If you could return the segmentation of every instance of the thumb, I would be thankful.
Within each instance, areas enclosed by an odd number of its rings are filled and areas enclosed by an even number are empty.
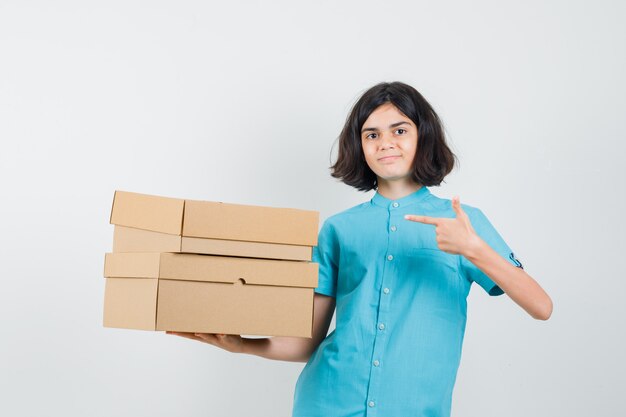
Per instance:
[[[467,218],[467,215],[462,208],[460,202],[460,197],[458,196],[454,196],[452,200],[452,206],[455,212],[457,217],[463,218]]]

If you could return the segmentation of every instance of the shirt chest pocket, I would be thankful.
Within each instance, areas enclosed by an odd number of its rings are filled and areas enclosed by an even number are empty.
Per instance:
[[[450,254],[443,251],[436,247],[414,247],[409,250],[409,264],[411,280],[416,287],[418,292],[423,295],[434,308],[438,308],[446,311],[450,309],[457,311],[458,306],[463,303],[463,299],[466,289],[459,273],[459,255]]]
[[[428,247],[412,247],[409,251],[410,264],[411,269],[416,272],[428,276],[436,276],[440,275],[454,279],[458,279],[458,255],[450,254],[443,251],[438,248]]]

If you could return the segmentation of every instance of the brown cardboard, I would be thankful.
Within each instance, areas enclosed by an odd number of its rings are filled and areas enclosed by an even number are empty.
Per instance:
[[[311,261],[312,257],[312,247],[308,246],[277,244],[279,243],[252,242],[188,237],[182,237],[181,246],[181,252],[192,253],[250,257],[288,260]]]
[[[307,246],[317,246],[319,213],[315,211],[287,208],[281,208],[192,200],[185,200],[121,191],[115,191],[110,221],[111,224],[188,237],[271,243]]]
[[[158,232],[117,225],[115,225],[113,239],[113,252],[181,252],[181,236],[177,235]]]
[[[105,259],[105,274],[106,279],[104,326],[140,329],[275,336],[289,336],[312,337],[313,291],[317,284],[318,264],[309,262],[260,259],[172,253],[107,253]]]
[[[157,298],[158,280],[156,279],[135,278],[113,279],[107,278],[105,288],[104,317],[104,327],[119,327],[146,330],[155,330],[155,315]]]
[[[113,224],[178,235],[181,234],[184,209],[184,200],[122,191],[115,191],[113,204],[111,212],[110,223]]]
[[[312,258],[312,247],[308,246],[279,244],[275,243],[255,242],[219,239],[187,237],[116,225],[114,229],[113,252],[180,252],[189,253],[276,259],[310,261]]]
[[[275,243],[313,246],[317,245],[318,223],[318,212],[312,211],[284,208],[276,208],[200,201],[186,200],[183,227],[183,236]]]

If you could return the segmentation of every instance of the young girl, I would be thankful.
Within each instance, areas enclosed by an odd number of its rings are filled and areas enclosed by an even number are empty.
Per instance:
[[[315,289],[313,335],[311,339],[283,337],[248,339],[235,335],[173,333],[236,352],[252,354],[271,359],[307,362],[295,387],[293,417],[369,416],[398,417],[414,416],[445,417],[450,415],[453,388],[460,360],[466,321],[466,298],[474,281],[492,297],[505,293],[534,318],[547,321],[552,311],[551,298],[523,269],[522,265],[480,209],[433,195],[427,187],[438,186],[453,168],[455,156],[447,146],[440,120],[430,104],[411,86],[398,82],[379,84],[366,91],[354,106],[340,135],[338,159],[332,167],[332,176],[362,191],[377,190],[372,199],[328,218],[321,228],[317,245],[313,252],[313,261],[319,263],[319,286]],[[336,305],[336,329],[327,336],[328,328]]]

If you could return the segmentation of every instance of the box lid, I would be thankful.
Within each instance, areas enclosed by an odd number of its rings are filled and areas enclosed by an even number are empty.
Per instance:
[[[188,237],[285,244],[292,245],[317,246],[319,215],[317,211],[288,208],[282,208],[193,200],[186,200],[116,190],[111,211],[110,224]]]
[[[250,284],[315,288],[318,282],[318,264],[312,262],[262,259],[174,253],[106,253],[104,277],[153,278],[180,280]]]
[[[311,246],[317,246],[319,213],[315,211],[287,208],[280,208],[191,200],[185,200],[185,204],[183,228],[183,236],[248,241],[276,243]]]
[[[165,197],[122,191],[115,191],[111,213],[110,222],[112,224],[166,233],[177,235],[181,235],[184,209],[184,200],[180,199]]]

